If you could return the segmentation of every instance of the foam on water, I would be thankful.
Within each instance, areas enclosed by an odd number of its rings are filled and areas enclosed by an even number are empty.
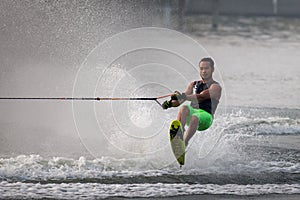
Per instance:
[[[228,120],[229,127],[225,128],[227,132],[236,134],[238,133],[242,134],[255,135],[295,135],[300,134],[300,122],[299,118],[292,118],[288,116],[264,116],[264,112],[259,115],[249,115],[249,111],[245,111],[239,110],[238,112],[232,113],[222,120]],[[226,117],[225,115],[221,118]],[[251,109],[249,109],[251,113]]]
[[[117,159],[105,157],[99,159],[91,160],[81,157],[77,160],[75,159],[54,157],[49,159],[44,158],[38,155],[28,155],[30,156],[21,155],[14,158],[6,158],[8,159],[1,158],[0,176],[2,180],[17,181],[44,181],[51,180],[82,179],[87,179],[91,178],[96,179],[105,179],[113,176],[118,177],[118,176],[123,177],[136,176],[140,175],[151,176],[160,175],[161,173],[152,169],[142,171],[135,165],[140,163],[139,167],[142,167],[142,161],[133,160]]]
[[[195,175],[211,176],[231,174],[235,176],[252,174],[253,177],[260,174],[271,174],[275,175],[280,173],[293,174],[297,177],[300,172],[300,163],[295,161],[276,160],[266,161],[262,158],[261,160],[250,160],[238,158],[232,158],[221,153],[220,157],[209,159],[199,159],[197,163],[191,156],[188,157],[187,164],[182,170],[179,170],[176,164],[165,166],[163,160],[160,164],[158,160],[151,160],[151,158],[127,159],[118,159],[110,157],[103,157],[98,159],[90,160],[83,157],[76,159],[53,157],[55,158],[44,158],[38,155],[28,155],[30,156],[21,155],[14,158],[0,158],[0,180],[4,180],[12,182],[17,181],[31,181],[35,182],[40,181],[46,182],[83,181],[89,181],[93,180],[97,182],[105,181],[107,179],[117,179],[122,182],[122,179],[126,180],[127,178],[138,177],[143,181],[147,182],[147,177],[153,177],[155,182],[156,177],[158,182],[165,182],[164,177],[169,176],[171,182],[176,182],[176,175],[182,176]],[[226,175],[221,179],[224,184],[231,181]],[[273,179],[271,177],[261,177],[265,183]],[[198,181],[197,177],[194,178],[193,181]],[[163,167],[163,170],[158,168]]]

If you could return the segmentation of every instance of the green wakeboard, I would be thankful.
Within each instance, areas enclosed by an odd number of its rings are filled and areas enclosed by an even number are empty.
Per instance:
[[[173,120],[170,125],[169,131],[171,147],[174,155],[176,159],[180,166],[184,165],[185,161],[185,143],[183,139],[183,129],[180,121],[178,120]]]

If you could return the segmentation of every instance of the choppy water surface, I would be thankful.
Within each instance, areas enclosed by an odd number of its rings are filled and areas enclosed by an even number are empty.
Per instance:
[[[100,198],[119,196],[128,197],[163,197],[181,195],[212,194],[241,195],[286,194],[300,194],[299,180],[300,176],[300,150],[299,145],[300,139],[299,110],[246,109],[234,108],[228,114],[218,117],[216,125],[211,129],[218,130],[218,126],[225,127],[216,145],[210,138],[219,133],[209,133],[205,136],[198,133],[188,150],[187,163],[181,170],[176,163],[167,163],[157,160],[155,156],[128,158],[103,157],[95,159],[80,157],[76,159],[63,157],[45,157],[38,155],[20,155],[12,157],[4,157],[0,159],[0,176],[1,180],[0,189],[2,198]],[[209,152],[205,153],[204,147],[209,144],[216,146]],[[264,116],[256,115],[263,110]]]

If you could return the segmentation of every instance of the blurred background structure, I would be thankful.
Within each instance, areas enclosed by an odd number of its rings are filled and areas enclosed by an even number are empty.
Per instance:
[[[184,16],[199,15],[211,15],[211,20],[212,28],[215,29],[217,28],[219,22],[218,17],[219,15],[236,16],[262,16],[295,17],[300,17],[300,1],[296,0],[178,0],[176,1],[165,0],[157,2],[162,7],[165,14],[165,25],[170,27],[170,21],[169,21],[171,13],[178,13],[178,22],[177,27],[180,31],[183,28]]]
[[[214,9],[219,9],[219,13],[223,15],[237,15],[260,16],[279,16],[294,17],[292,16],[299,17],[300,15],[300,1],[296,0],[185,0],[186,14],[207,14],[212,13]]]

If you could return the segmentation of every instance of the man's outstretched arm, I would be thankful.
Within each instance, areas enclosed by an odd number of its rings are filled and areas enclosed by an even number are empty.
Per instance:
[[[191,82],[186,89],[184,93],[186,95],[190,95],[194,92],[193,91],[194,82]],[[175,100],[171,100],[171,107],[176,107],[180,106],[184,101],[185,103],[185,100],[181,101]]]

